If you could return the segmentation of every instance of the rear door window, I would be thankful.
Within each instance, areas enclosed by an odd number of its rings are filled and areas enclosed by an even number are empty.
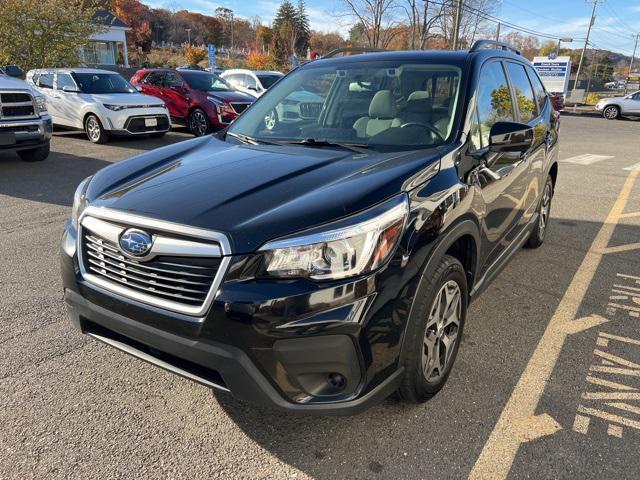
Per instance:
[[[63,90],[64,87],[70,87],[74,89],[77,88],[70,74],[64,73],[58,73],[56,80],[56,90]]]
[[[527,72],[530,80],[533,87],[536,99],[540,112],[541,112],[544,107],[547,97],[547,93],[536,72],[532,67],[526,67]]]
[[[39,76],[37,85],[41,88],[45,88],[52,89],[53,87],[53,74],[49,73],[44,73]]]
[[[523,65],[510,62],[507,62],[506,65],[514,92],[516,97],[517,105],[520,115],[520,121],[524,123],[528,123],[539,114],[536,100],[534,96],[533,89],[530,82]]]

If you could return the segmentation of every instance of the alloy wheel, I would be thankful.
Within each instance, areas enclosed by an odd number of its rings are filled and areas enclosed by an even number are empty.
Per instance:
[[[265,126],[268,130],[272,130],[275,126],[277,121],[277,115],[275,110],[272,110],[270,113],[265,116],[264,121]]]
[[[191,114],[191,118],[190,127],[192,132],[197,136],[202,136],[207,133],[208,125],[207,120],[204,114],[201,111],[197,110]]]
[[[101,133],[101,129],[96,118],[91,116],[87,121],[87,133],[90,139],[95,142],[99,140]]]
[[[616,119],[618,116],[618,109],[615,107],[611,106],[606,108],[605,107],[604,114],[605,118],[610,119]]]
[[[546,227],[548,223],[550,210],[551,200],[552,195],[551,192],[551,186],[548,182],[545,188],[540,209],[539,220],[539,237],[544,238]]]
[[[446,373],[451,363],[458,340],[462,311],[462,299],[460,287],[456,281],[450,279],[439,290],[429,312],[423,344],[422,361],[422,369],[425,379],[431,383],[439,381]]]

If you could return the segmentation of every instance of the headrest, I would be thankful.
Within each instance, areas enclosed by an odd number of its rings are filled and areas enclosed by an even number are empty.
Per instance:
[[[395,105],[390,90],[381,90],[376,93],[372,99],[369,108],[369,117],[374,118],[380,118],[389,119],[395,117]]]
[[[424,91],[413,91],[409,96],[407,100],[406,107],[406,111],[412,113],[422,113],[427,114],[432,112],[432,100],[428,93]]]
[[[425,91],[418,90],[411,93],[406,101],[419,100],[430,98],[430,96],[429,92]]]

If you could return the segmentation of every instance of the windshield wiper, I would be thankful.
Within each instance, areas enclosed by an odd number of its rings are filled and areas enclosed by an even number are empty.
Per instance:
[[[339,147],[357,152],[358,153],[368,153],[367,150],[370,147],[366,144],[362,144],[346,143],[332,142],[327,140],[322,140],[311,138],[299,141],[295,141],[285,142],[288,144],[292,144],[309,146],[316,147]]]
[[[269,140],[259,139],[247,135],[231,132],[227,132],[226,135],[237,139],[244,143],[248,144],[257,145],[261,144],[278,145],[283,145],[287,142],[281,142]]]

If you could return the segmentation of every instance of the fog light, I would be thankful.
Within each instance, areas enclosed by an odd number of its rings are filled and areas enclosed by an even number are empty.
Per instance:
[[[345,388],[346,384],[346,379],[343,375],[333,372],[335,373],[330,373],[327,378],[327,382],[334,388],[338,390],[341,390]]]

